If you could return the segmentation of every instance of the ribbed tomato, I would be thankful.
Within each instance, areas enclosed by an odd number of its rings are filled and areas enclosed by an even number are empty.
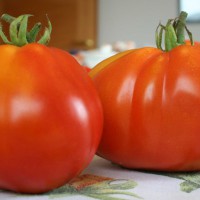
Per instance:
[[[113,162],[128,168],[169,171],[181,171],[200,170],[200,117],[200,50],[199,45],[185,45],[183,35],[176,35],[178,29],[186,27],[181,18],[186,14],[182,13],[180,17],[173,27],[171,19],[166,26],[161,26],[161,31],[158,35],[157,42],[158,47],[160,47],[162,33],[165,29],[165,41],[166,49],[162,50],[154,47],[146,47],[127,51],[116,55],[98,64],[90,73],[100,96],[103,105],[104,115],[104,125],[103,136],[98,151],[99,155]]]

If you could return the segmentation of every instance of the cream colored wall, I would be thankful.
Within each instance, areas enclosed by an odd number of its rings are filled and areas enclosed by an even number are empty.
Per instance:
[[[168,18],[175,18],[178,14],[178,0],[99,0],[99,4],[98,11],[99,15],[98,28],[98,41],[99,45],[107,43],[112,43],[122,39],[124,41],[131,40],[135,41],[138,47],[149,45],[154,45],[155,35],[155,30],[159,22],[161,22],[165,24]],[[195,39],[200,41],[200,23],[196,24],[188,24],[188,26],[193,33]]]

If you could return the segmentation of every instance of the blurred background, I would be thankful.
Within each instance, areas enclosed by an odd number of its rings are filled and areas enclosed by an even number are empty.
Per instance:
[[[29,27],[32,27],[35,23],[41,21],[46,27],[47,25],[46,13],[47,14],[52,23],[53,29],[51,39],[49,46],[53,46],[68,51],[76,57],[81,64],[91,67],[103,59],[116,53],[117,52],[132,48],[139,48],[145,46],[155,46],[155,31],[159,22],[166,23],[167,19],[177,17],[182,9],[190,13],[189,14],[188,27],[193,34],[194,39],[200,41],[200,22],[199,18],[200,8],[198,0],[142,0],[36,0],[32,1],[22,0],[0,0],[0,9],[1,13],[8,13],[16,17],[22,14],[32,14],[35,16],[30,18],[30,22]],[[5,31],[6,33],[8,28],[7,24],[2,22]]]

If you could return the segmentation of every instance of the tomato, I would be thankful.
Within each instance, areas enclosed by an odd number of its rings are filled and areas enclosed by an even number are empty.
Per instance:
[[[71,55],[62,50],[48,47],[42,44],[38,44],[34,42],[20,47],[8,44],[0,45],[0,188],[25,193],[40,193],[49,191],[62,185],[76,176],[89,164],[96,152],[101,136],[101,132],[103,120],[102,107],[97,93],[92,81],[82,67]]]
[[[104,158],[124,167],[132,169],[158,170],[161,171],[187,171],[200,170],[200,117],[200,49],[198,45],[184,45],[184,37],[182,43],[177,42],[174,27],[169,23],[162,30],[166,30],[166,50],[162,50],[156,47],[144,47],[123,52],[105,60],[94,67],[89,74],[92,78],[98,91],[103,105],[104,115],[104,126],[102,139],[97,154]],[[160,44],[162,38],[158,38],[158,47]]]
[[[186,40],[185,43],[187,45],[191,45],[191,44],[190,40]],[[200,45],[200,42],[198,41],[194,41],[194,45]]]
[[[87,73],[91,71],[91,70],[92,69],[87,66],[83,66],[83,67]]]

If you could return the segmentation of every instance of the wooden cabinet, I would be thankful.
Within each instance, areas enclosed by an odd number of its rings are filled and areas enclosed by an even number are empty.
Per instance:
[[[91,49],[96,47],[97,31],[97,0],[36,0],[32,1],[22,0],[0,0],[0,9],[1,13],[7,13],[16,17],[22,14],[33,14],[34,16],[29,19],[30,22],[29,27],[32,27],[36,22],[40,22],[46,26],[47,26],[47,22],[46,15],[47,14],[51,22],[53,27],[50,44],[49,45],[67,50],[78,49]]]

